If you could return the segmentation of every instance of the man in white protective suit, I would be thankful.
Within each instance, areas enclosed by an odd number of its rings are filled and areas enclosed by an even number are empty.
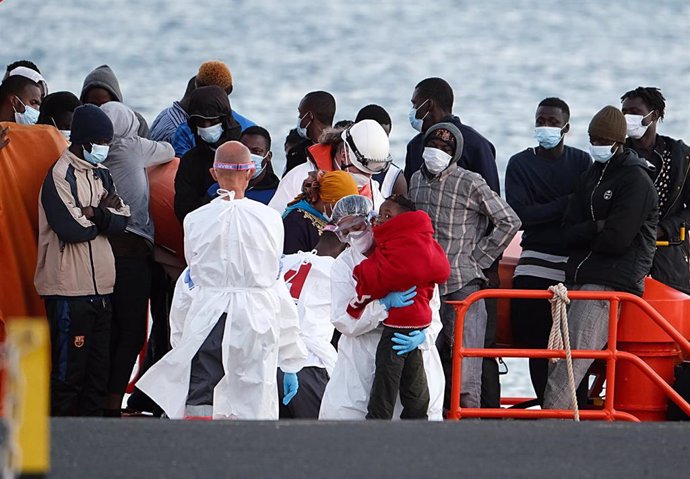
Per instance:
[[[373,205],[368,198],[356,194],[342,198],[333,209],[332,222],[337,225],[337,232],[341,240],[346,240],[350,246],[337,257],[331,271],[331,320],[336,329],[342,333],[338,343],[338,355],[335,367],[322,399],[319,420],[365,420],[376,367],[375,358],[382,331],[381,323],[387,318],[389,307],[396,307],[391,298],[406,293],[391,293],[381,300],[372,301],[366,305],[359,319],[352,317],[347,310],[349,303],[358,301],[353,269],[366,258],[363,252],[370,251],[373,243],[372,227]],[[435,340],[442,327],[439,314],[440,302],[437,287],[430,303],[432,311],[432,323],[423,336],[408,336],[408,340],[398,343],[403,347],[397,352],[404,353],[418,347],[422,351],[430,398],[428,412],[428,420],[442,420],[445,379]],[[400,417],[401,407],[399,397],[393,418]]]
[[[331,342],[334,334],[334,328],[330,320],[331,298],[330,290],[331,270],[334,260],[345,248],[334,233],[326,226],[314,250],[310,252],[300,252],[284,256],[281,262],[281,274],[297,306],[300,322],[301,335],[308,350],[308,356],[305,365],[298,374],[299,384],[299,394],[287,405],[280,405],[280,418],[303,419],[318,419],[322,397],[337,359],[337,353]],[[279,397],[282,397],[281,386],[283,374],[279,369],[278,374]]]
[[[281,217],[277,212],[258,202],[245,198],[244,194],[255,168],[248,149],[238,141],[230,141],[217,148],[211,173],[220,186],[218,198],[189,214],[184,220],[185,252],[188,269],[177,282],[170,319],[172,350],[150,369],[136,385],[154,400],[171,419],[195,416],[211,416],[216,419],[278,420],[276,367],[284,371],[284,403],[289,402],[298,391],[297,373],[305,362],[307,351],[300,334],[297,310],[285,284],[278,276],[284,233]]]

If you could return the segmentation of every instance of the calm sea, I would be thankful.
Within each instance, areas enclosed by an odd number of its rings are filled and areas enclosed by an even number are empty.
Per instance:
[[[660,87],[667,98],[667,113],[660,132],[676,138],[687,138],[690,131],[690,27],[690,2],[679,0],[574,1],[552,0],[413,1],[403,0],[293,1],[165,0],[5,0],[0,2],[0,66],[23,57],[37,62],[53,91],[70,90],[78,95],[86,73],[106,62],[117,74],[127,104],[141,112],[151,122],[159,111],[181,96],[188,80],[204,60],[221,59],[229,65],[234,77],[233,108],[268,129],[274,138],[274,156],[278,171],[282,171],[284,137],[296,122],[298,101],[307,91],[321,89],[333,92],[338,104],[336,119],[353,119],[360,107],[375,102],[388,109],[393,119],[392,146],[398,165],[403,163],[406,143],[414,134],[407,120],[412,89],[424,77],[439,76],[449,81],[455,90],[455,113],[491,140],[496,146],[501,178],[510,155],[535,144],[532,135],[534,111],[538,102],[546,96],[559,96],[569,103],[572,113],[568,143],[581,148],[587,146],[586,128],[593,114],[606,104],[618,105],[621,94],[640,85]],[[511,373],[503,381],[506,391],[518,395],[530,394],[524,361],[511,361]]]

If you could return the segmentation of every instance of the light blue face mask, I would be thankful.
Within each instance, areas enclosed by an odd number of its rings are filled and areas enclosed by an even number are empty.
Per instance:
[[[94,164],[99,164],[103,162],[107,158],[109,150],[109,146],[105,145],[91,144],[91,152],[90,152],[83,148],[84,159],[88,162]]]
[[[14,115],[16,123],[26,125],[36,125],[39,116],[39,112],[38,110],[28,106],[17,96],[15,96],[24,107],[24,112],[19,112],[13,107],[14,111]]]
[[[535,137],[541,147],[547,150],[555,148],[559,144],[563,137],[562,128],[554,127],[548,127],[545,126],[541,127],[535,127]]]
[[[204,128],[200,127],[197,128],[197,132],[203,141],[209,144],[216,144],[219,140],[223,132],[223,127],[221,122],[217,124],[209,127]]]
[[[614,155],[615,151],[611,151],[613,145],[609,145],[599,146],[590,144],[589,149],[590,155],[595,162],[603,163],[607,163],[613,155]]]
[[[429,115],[429,111],[420,119],[416,117],[418,109],[422,107],[426,102],[427,104],[428,99],[421,104],[416,109],[413,105],[409,113],[409,121],[412,128],[421,133],[423,127],[423,123],[424,119]]]
[[[250,154],[250,156],[256,168],[256,169],[252,176],[252,179],[255,179],[259,177],[263,171],[264,168],[263,161],[266,158],[256,154]]]
[[[309,139],[308,136],[307,128],[308,128],[312,121],[311,119],[308,124],[304,127],[301,127],[301,124],[304,117],[298,117],[296,128],[296,130],[299,136],[304,139]],[[306,115],[308,113],[305,113],[305,117]]]

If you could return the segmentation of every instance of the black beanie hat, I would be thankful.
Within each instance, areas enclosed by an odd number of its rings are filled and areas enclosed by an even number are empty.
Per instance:
[[[83,144],[99,142],[105,140],[109,142],[113,139],[113,126],[111,120],[98,106],[88,104],[80,106],[74,110],[71,128],[70,142],[74,144]]]

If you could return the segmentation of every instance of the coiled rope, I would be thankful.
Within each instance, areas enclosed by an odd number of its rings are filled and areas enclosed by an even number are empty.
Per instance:
[[[549,287],[549,291],[553,293],[553,297],[549,299],[551,306],[551,311],[553,322],[550,334],[547,348],[551,350],[565,350],[566,356],[566,365],[569,387],[571,395],[571,402],[574,413],[574,420],[579,421],[580,419],[577,401],[576,388],[573,369],[570,340],[569,335],[567,312],[567,306],[570,302],[567,288],[561,283]],[[560,360],[560,358],[552,358],[548,361],[554,363]]]

